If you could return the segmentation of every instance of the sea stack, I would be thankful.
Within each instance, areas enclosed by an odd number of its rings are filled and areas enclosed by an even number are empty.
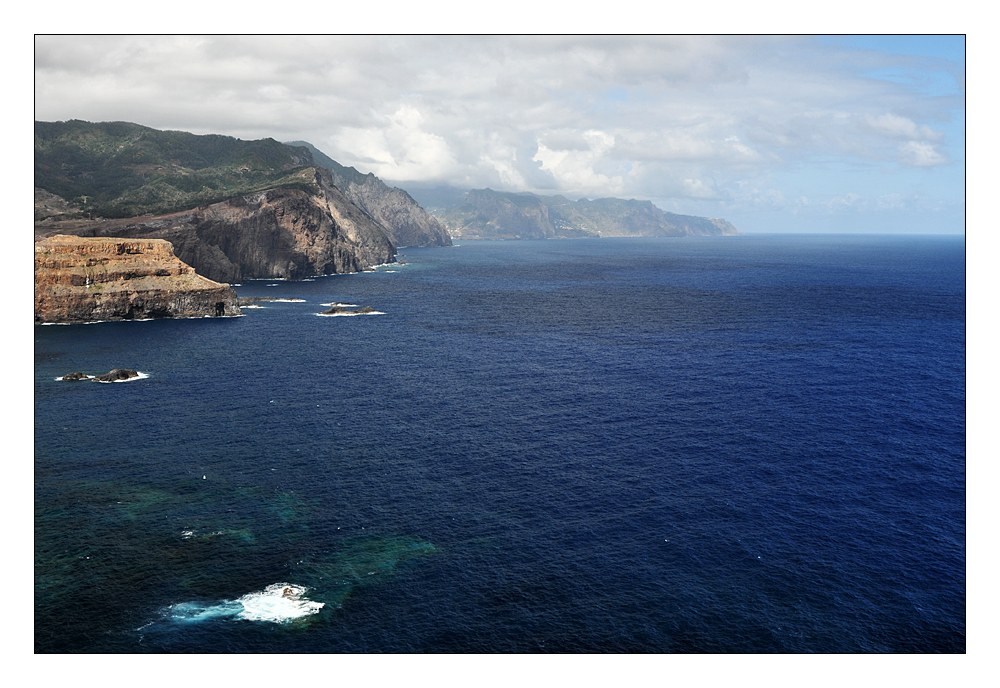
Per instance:
[[[158,239],[131,239],[58,235],[35,242],[35,323],[72,323],[159,318],[227,317],[241,315],[236,293],[229,285],[212,281],[198,274],[175,256],[170,242]]]

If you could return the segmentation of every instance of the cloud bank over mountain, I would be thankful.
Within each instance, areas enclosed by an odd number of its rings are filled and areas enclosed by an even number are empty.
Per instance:
[[[854,227],[906,231],[961,231],[964,218],[965,72],[963,37],[914,39],[909,43],[814,37],[489,37],[37,36],[35,45],[36,119],[128,120],[156,128],[311,142],[334,159],[395,184],[424,183],[583,197],[615,196],[651,200],[665,210],[726,217],[747,231],[835,229],[848,214]]]

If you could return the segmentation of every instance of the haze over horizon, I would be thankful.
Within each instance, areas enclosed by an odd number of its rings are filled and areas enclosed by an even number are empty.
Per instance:
[[[437,185],[595,198],[609,196],[650,200],[665,211],[729,219],[741,232],[886,232],[965,233],[965,36],[851,36],[481,37],[449,36],[36,36],[35,40],[35,120],[130,121],[150,127],[240,137],[308,141],[337,161],[405,189]]]

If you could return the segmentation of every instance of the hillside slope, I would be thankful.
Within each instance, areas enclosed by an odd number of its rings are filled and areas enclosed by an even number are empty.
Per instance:
[[[159,214],[188,209],[269,188],[296,188],[299,181],[294,173],[313,164],[309,151],[287,146],[271,139],[247,141],[221,135],[197,135],[176,131],[162,131],[127,122],[92,123],[73,120],[64,122],[35,122],[34,143],[35,186],[74,204],[81,215],[109,218],[129,217],[148,213]]]
[[[308,149],[315,163],[330,170],[335,185],[342,189],[349,199],[386,227],[397,246],[451,246],[450,236],[438,220],[427,212],[405,190],[388,186],[373,174],[363,174],[352,167],[345,167],[305,141],[295,141],[286,145]]]
[[[165,239],[171,243],[177,256],[200,274],[217,281],[234,282],[255,278],[298,279],[312,275],[360,271],[395,260],[395,244],[384,226],[352,202],[334,183],[330,172],[313,164],[310,151],[269,140],[243,141],[231,137],[160,131],[129,123],[69,122],[35,122],[35,238],[63,234],[110,237]]]
[[[528,193],[518,194],[487,189],[469,190],[462,205],[441,212],[437,215],[453,237],[469,239],[497,239],[564,238],[591,236],[614,237],[710,235],[737,235],[736,229],[726,220],[667,213],[648,201],[607,198],[573,201],[561,196],[540,196]]]

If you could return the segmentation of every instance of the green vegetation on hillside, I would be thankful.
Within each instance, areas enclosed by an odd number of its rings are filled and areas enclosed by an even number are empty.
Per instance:
[[[285,143],[289,146],[305,148],[311,153],[313,161],[318,165],[325,167],[331,171],[334,175],[338,175],[351,182],[359,185],[363,185],[370,179],[377,178],[371,173],[366,174],[359,172],[356,168],[343,165],[334,160],[308,142],[302,141],[294,141]]]
[[[560,195],[550,196],[495,191],[488,189],[470,189],[461,205],[441,212],[438,217],[455,236],[489,239],[604,236],[609,237],[712,235],[734,235],[739,233],[730,223],[721,219],[674,214],[662,210],[647,200],[608,198],[570,200]]]
[[[35,122],[35,186],[62,198],[89,214],[110,218],[175,212],[270,188],[295,188],[313,194],[320,193],[311,172],[313,161],[308,150],[284,145],[272,139],[248,141],[220,135],[197,135],[176,131],[162,131],[126,122],[93,123],[72,120],[64,122]]]

